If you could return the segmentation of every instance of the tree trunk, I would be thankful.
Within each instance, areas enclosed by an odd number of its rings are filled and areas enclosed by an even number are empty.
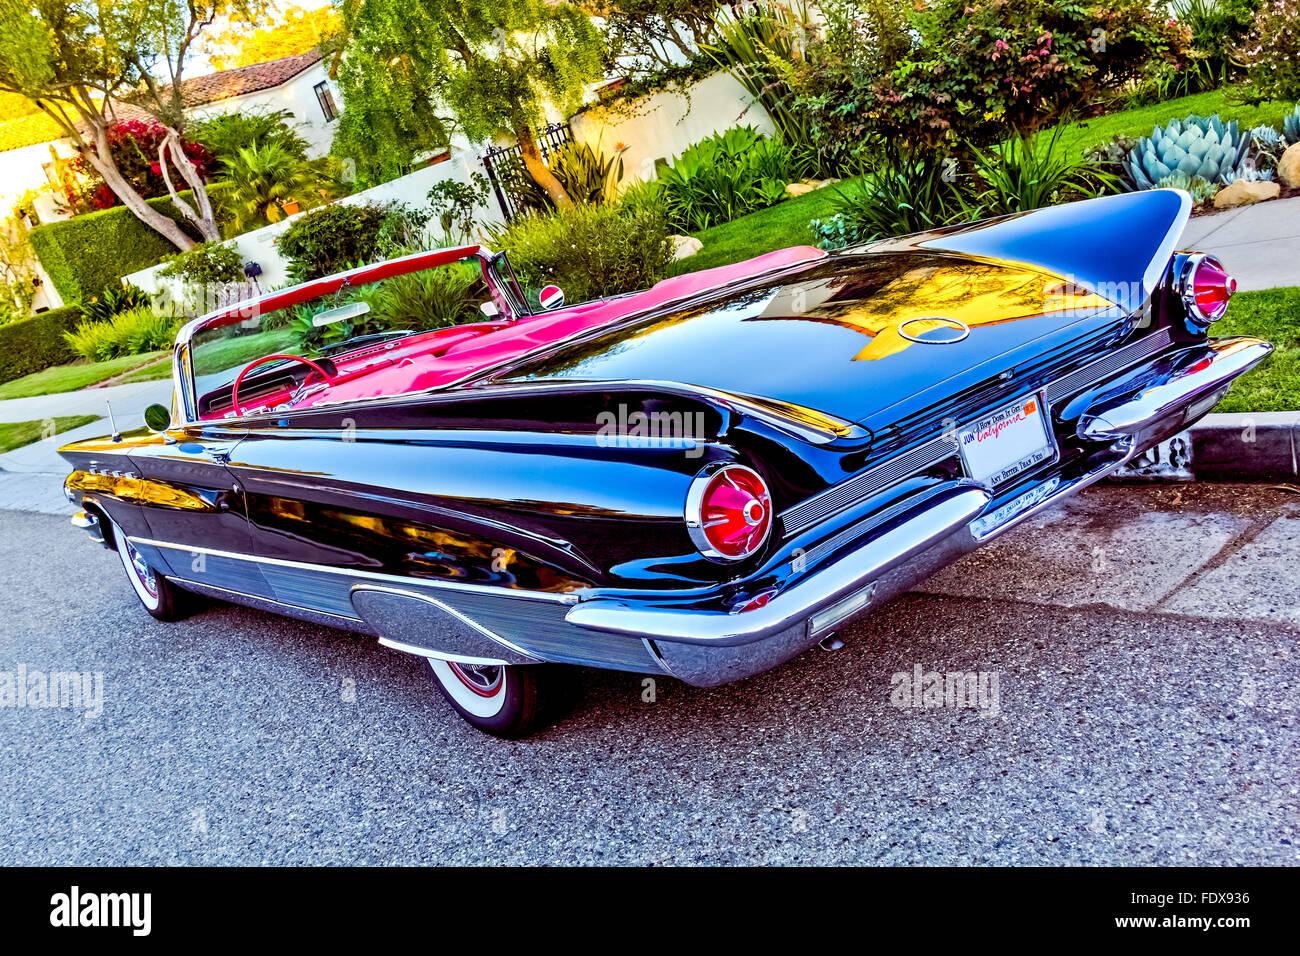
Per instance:
[[[160,170],[173,205],[195,226],[206,241],[219,242],[221,238],[203,181],[194,165],[185,154],[178,130],[169,126],[164,140],[159,149]],[[189,186],[198,207],[197,211],[181,198],[173,184],[168,169],[169,157]]]
[[[101,124],[93,124],[94,146],[81,142],[81,153],[96,170],[114,193],[136,217],[169,240],[181,251],[186,251],[194,245],[193,240],[183,232],[177,223],[148,204],[121,174],[112,158],[107,139],[107,127]]]
[[[547,194],[557,209],[571,208],[574,204],[562,185],[543,160],[530,128],[525,125],[519,125],[514,131],[521,150],[521,157],[527,170],[534,180]]]

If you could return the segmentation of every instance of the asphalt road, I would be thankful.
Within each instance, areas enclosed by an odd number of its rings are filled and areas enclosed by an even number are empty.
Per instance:
[[[421,662],[359,637],[219,604],[178,625],[155,623],[137,606],[113,554],[91,545],[60,517],[0,511],[0,567],[9,597],[0,624],[0,671],[103,671],[103,711],[92,719],[73,709],[0,708],[0,864],[473,863],[1296,864],[1300,839],[1300,600],[1300,495],[1260,488],[1095,488],[1068,509],[1050,512],[847,630],[842,651],[813,650],[772,673],[710,692],[661,679],[651,704],[638,676],[583,670],[583,697],[574,715],[529,741],[503,743],[463,725],[428,682]],[[895,706],[890,697],[915,667],[986,675],[984,708]]]

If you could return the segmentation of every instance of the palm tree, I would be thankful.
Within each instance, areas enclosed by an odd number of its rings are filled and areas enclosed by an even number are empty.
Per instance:
[[[282,204],[303,200],[331,190],[335,184],[325,167],[325,162],[300,159],[278,142],[239,148],[235,154],[227,157],[223,177],[210,187],[210,191],[233,219],[235,227],[240,233],[264,224],[278,222],[284,215]]]

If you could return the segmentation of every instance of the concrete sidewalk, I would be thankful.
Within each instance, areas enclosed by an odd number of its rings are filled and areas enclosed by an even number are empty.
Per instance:
[[[1300,286],[1300,196],[1287,199],[1270,201],[1191,219],[1185,228],[1178,245],[1179,249],[1193,249],[1218,256],[1238,282],[1240,291],[1255,291],[1279,287]]]
[[[154,403],[170,404],[172,381],[168,379],[133,383],[0,401],[0,422],[18,422],[40,420],[47,418],[93,414],[103,416],[107,415],[107,403],[111,403],[113,414],[120,429],[127,430],[142,425],[144,409]]]

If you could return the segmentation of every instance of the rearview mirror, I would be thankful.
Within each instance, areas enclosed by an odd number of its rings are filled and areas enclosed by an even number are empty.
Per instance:
[[[144,420],[146,427],[155,432],[163,432],[170,428],[171,422],[171,413],[169,408],[161,404],[155,403],[148,406],[144,411]]]
[[[315,314],[312,319],[313,326],[318,327],[353,319],[371,312],[369,304],[363,301],[357,301],[348,304],[324,310]]]
[[[557,308],[563,305],[565,301],[565,296],[562,290],[556,285],[547,285],[539,292],[539,303],[544,310],[549,310]]]

